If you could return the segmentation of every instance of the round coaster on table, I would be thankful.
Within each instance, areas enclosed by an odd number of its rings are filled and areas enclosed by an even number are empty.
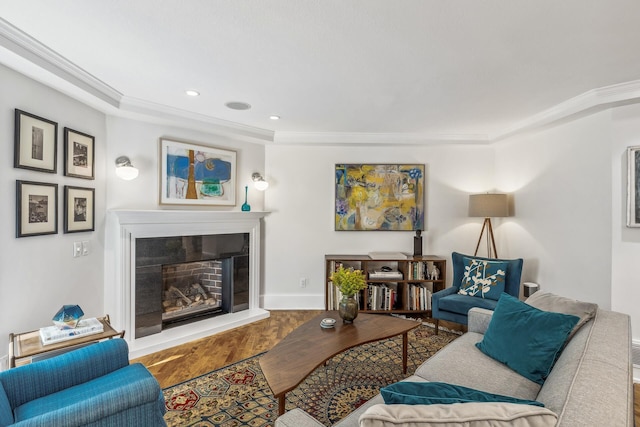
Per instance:
[[[323,318],[321,322],[321,327],[326,328],[332,328],[335,326],[336,320],[332,318]]]

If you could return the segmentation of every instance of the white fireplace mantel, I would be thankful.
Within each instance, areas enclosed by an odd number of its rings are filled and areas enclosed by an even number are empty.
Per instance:
[[[129,345],[131,358],[137,357],[240,326],[268,317],[270,312],[259,308],[261,244],[261,221],[269,212],[204,211],[153,210],[110,210],[107,216],[106,245],[105,286],[104,292],[105,310],[110,316],[112,324],[116,329],[125,331],[125,337]],[[231,234],[234,233],[249,233],[249,285],[250,293],[248,310],[221,315],[185,325],[164,330],[159,333],[135,339],[135,239],[140,238],[182,236],[210,234]]]

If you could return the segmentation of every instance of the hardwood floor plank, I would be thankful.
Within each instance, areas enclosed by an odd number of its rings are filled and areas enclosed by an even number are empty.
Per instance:
[[[297,327],[322,311],[316,310],[301,311],[275,310],[270,312],[270,317],[250,324],[155,353],[141,357],[132,361],[141,363],[146,366],[159,382],[162,389],[242,360],[268,350]]]
[[[136,359],[131,362],[140,362],[147,367],[159,382],[162,388],[168,387],[242,360],[270,349],[298,326],[317,315],[322,311],[312,310],[307,311],[297,310],[272,310],[269,318],[209,337],[204,338]],[[634,410],[635,424],[640,427],[640,384],[634,384]]]

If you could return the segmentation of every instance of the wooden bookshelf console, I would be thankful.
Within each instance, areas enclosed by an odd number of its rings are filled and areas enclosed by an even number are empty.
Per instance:
[[[39,330],[22,333],[9,333],[9,362],[11,368],[15,367],[17,362],[20,365],[29,363],[35,358],[41,355],[48,353],[52,355],[65,352],[82,345],[116,337],[123,338],[125,331],[119,332],[111,327],[109,316],[107,316],[98,319],[103,325],[103,332],[94,334],[86,335],[63,341],[46,345],[42,344]]]
[[[325,255],[325,310],[337,310],[341,297],[339,290],[333,284],[330,279],[332,273],[341,265],[347,268],[351,267],[363,271],[367,278],[367,288],[359,293],[358,298],[361,312],[382,313],[417,314],[431,315],[431,294],[445,288],[446,279],[446,259],[441,257],[429,255],[416,257],[407,255],[405,259],[374,259],[367,255]],[[389,267],[393,272],[397,271],[397,277],[381,277],[382,272],[376,275],[376,271],[380,272],[383,267]]]

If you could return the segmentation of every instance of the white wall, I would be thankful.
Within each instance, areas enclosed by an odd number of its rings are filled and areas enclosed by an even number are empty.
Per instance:
[[[501,190],[514,193],[516,214],[508,230],[510,252],[518,254],[525,259],[523,280],[537,282],[543,290],[574,298],[597,303],[604,308],[611,308],[611,213],[610,110],[543,130],[514,137],[496,145],[496,180]]]
[[[345,147],[291,146],[268,146],[266,152],[267,175],[271,185],[266,195],[266,209],[272,213],[265,220],[265,308],[322,308],[324,304],[324,254],[365,254],[371,251],[396,251],[413,252],[413,233],[382,231],[358,232],[334,231],[334,172],[336,163],[426,163],[426,211],[423,253],[449,257],[452,250],[473,252],[481,226],[481,219],[467,217],[468,193],[492,190],[494,150],[488,146],[452,145],[448,146],[411,147],[369,146]],[[301,288],[298,281],[303,277],[308,280],[307,288]],[[503,232],[499,225],[495,233]]]
[[[1,341],[0,356],[6,354],[6,338],[10,332],[25,332],[50,324],[52,317],[63,304],[79,304],[87,316],[103,316],[102,288],[103,284],[103,251],[106,190],[105,183],[105,146],[106,132],[104,115],[55,91],[0,65],[0,132],[3,150],[0,171],[3,201],[0,205],[0,244],[2,248],[0,259],[0,299],[2,306],[0,313],[0,333]],[[58,123],[57,173],[53,174],[13,168],[14,138],[14,108],[23,110]],[[16,179],[58,184],[58,234],[16,238]],[[64,126],[95,136],[95,180],[78,179],[64,176],[63,151]],[[64,185],[95,188],[96,232],[63,234],[63,216]],[[92,252],[87,256],[72,258],[73,241],[89,240]]]
[[[251,175],[255,172],[264,173],[264,146],[223,137],[200,131],[196,131],[180,127],[110,116],[107,120],[108,135],[107,156],[107,209],[138,209],[225,210],[239,210],[244,201],[244,186],[249,185],[248,201],[253,211],[264,211],[264,193],[254,189]],[[236,151],[237,171],[237,183],[236,206],[209,207],[178,205],[159,205],[159,149],[161,137],[197,144],[232,150]],[[115,176],[115,158],[125,154],[140,171],[139,177],[132,181],[123,181]]]
[[[237,150],[238,156],[238,206],[210,209],[214,210],[239,210],[243,199],[243,186],[250,185],[249,200],[253,210],[271,210],[265,221],[263,302],[266,308],[322,308],[325,253],[365,253],[375,250],[412,251],[412,232],[335,232],[333,223],[334,163],[426,163],[426,226],[424,252],[449,257],[452,251],[473,252],[482,221],[467,217],[468,194],[496,190],[514,193],[515,217],[494,221],[499,253],[502,257],[525,257],[523,280],[540,282],[542,289],[594,302],[604,307],[632,314],[633,337],[640,340],[640,316],[633,312],[640,301],[640,285],[635,265],[640,255],[640,229],[626,229],[626,146],[640,145],[640,105],[619,107],[489,145],[458,145],[413,147],[379,146],[327,146],[257,145],[190,128],[108,116],[0,65],[0,131],[4,137],[4,167],[0,168],[5,202],[0,209],[0,242],[4,247],[0,261],[0,300],[6,304],[0,315],[0,335],[37,328],[47,323],[61,305],[79,303],[90,317],[103,314],[103,297],[104,265],[104,225],[106,209],[188,209],[158,205],[158,149],[160,136]],[[58,235],[15,238],[15,183],[15,179],[59,183],[59,212],[61,216],[64,184],[96,188],[96,232],[63,234],[61,217]],[[48,174],[13,168],[13,132],[14,107],[59,122],[58,173]],[[63,177],[62,143],[64,125],[96,136],[96,181]],[[140,170],[140,178],[129,183],[115,178],[114,161],[120,155],[128,155]],[[251,188],[250,174],[264,171],[272,187],[264,194]],[[92,251],[88,257],[72,258],[72,243],[78,240],[90,240]],[[301,276],[309,280],[306,288],[298,287]]]
[[[640,105],[630,105],[614,109],[612,116],[613,129],[610,160],[612,165],[612,181],[611,186],[612,202],[612,219],[611,223],[612,241],[612,276],[611,280],[612,292],[612,308],[617,311],[628,313],[632,315],[632,328],[634,341],[640,345],[640,279],[638,264],[640,260],[640,228],[626,228],[627,163],[626,150],[628,146],[640,146]]]

